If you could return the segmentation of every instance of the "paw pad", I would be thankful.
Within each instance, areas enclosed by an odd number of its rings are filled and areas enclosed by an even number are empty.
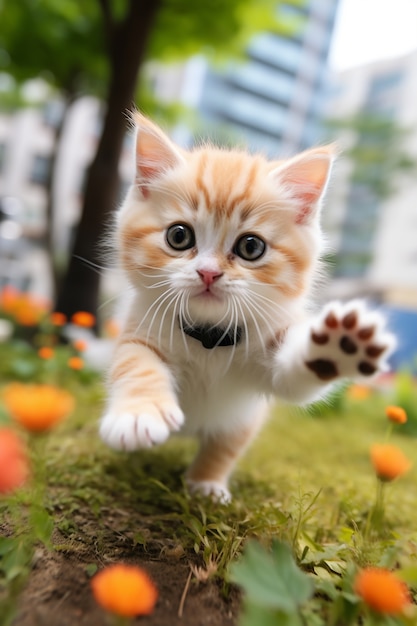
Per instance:
[[[310,334],[310,346],[305,364],[321,381],[330,381],[340,377],[372,376],[379,371],[383,371],[387,369],[386,361],[395,346],[395,338],[384,329],[384,319],[377,313],[368,311],[362,302],[355,301],[343,305],[339,303],[331,303],[313,324]]]

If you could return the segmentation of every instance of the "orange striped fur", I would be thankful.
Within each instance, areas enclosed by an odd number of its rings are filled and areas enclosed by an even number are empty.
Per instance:
[[[260,155],[205,146],[187,152],[175,145],[155,124],[138,114],[135,119],[137,128],[136,179],[118,215],[116,234],[116,249],[134,294],[128,308],[127,320],[116,349],[109,377],[109,403],[101,428],[102,437],[115,448],[133,449],[163,442],[172,431],[179,430],[196,435],[201,441],[201,451],[188,474],[193,487],[220,497],[227,496],[227,480],[234,463],[257,429],[265,406],[264,369],[290,323],[303,317],[305,305],[318,272],[322,241],[318,217],[333,155],[333,147],[320,147],[285,161],[270,161]],[[243,335],[239,345],[218,346],[210,350],[184,332],[180,320],[190,327],[219,326],[237,335],[237,328]],[[174,228],[173,240],[169,239],[170,228]]]

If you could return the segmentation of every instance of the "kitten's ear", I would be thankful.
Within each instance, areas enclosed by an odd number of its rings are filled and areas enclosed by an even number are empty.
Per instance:
[[[161,129],[147,118],[139,113],[135,113],[134,120],[137,129],[136,142],[136,177],[137,183],[145,197],[149,196],[148,184],[166,171],[175,167],[184,161],[179,149],[175,146]]]
[[[336,146],[333,144],[308,150],[278,166],[270,174],[278,185],[293,199],[296,205],[296,216],[295,220],[297,224],[307,224],[313,221],[319,211],[321,202],[325,192],[329,178],[332,164],[337,154]]]

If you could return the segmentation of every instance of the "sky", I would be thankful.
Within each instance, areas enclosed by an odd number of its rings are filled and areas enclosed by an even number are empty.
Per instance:
[[[338,71],[362,64],[385,58],[401,55],[417,48],[417,0],[340,0],[330,57],[330,64],[332,68]]]

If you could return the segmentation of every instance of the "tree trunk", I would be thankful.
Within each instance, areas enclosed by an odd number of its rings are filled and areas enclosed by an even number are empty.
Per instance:
[[[126,114],[132,106],[139,69],[143,61],[147,43],[154,21],[160,6],[160,0],[130,0],[124,19],[114,27],[111,43],[110,59],[111,71],[106,113],[102,132],[95,157],[90,167],[85,192],[82,214],[67,271],[61,286],[55,308],[70,317],[74,312],[81,310],[97,314],[100,280],[99,274],[91,269],[88,262],[102,265],[100,245],[111,215],[117,205],[120,184],[118,167],[126,130]]]
[[[55,211],[54,213],[55,201],[54,186],[56,183],[56,175],[62,138],[69,111],[75,99],[75,93],[63,90],[63,94],[64,98],[62,103],[63,107],[60,118],[57,124],[53,129],[53,147],[47,181],[45,187],[47,197],[46,212],[46,222],[45,245],[47,253],[52,286],[52,300],[54,300],[58,292],[60,278],[56,260],[54,241]]]

